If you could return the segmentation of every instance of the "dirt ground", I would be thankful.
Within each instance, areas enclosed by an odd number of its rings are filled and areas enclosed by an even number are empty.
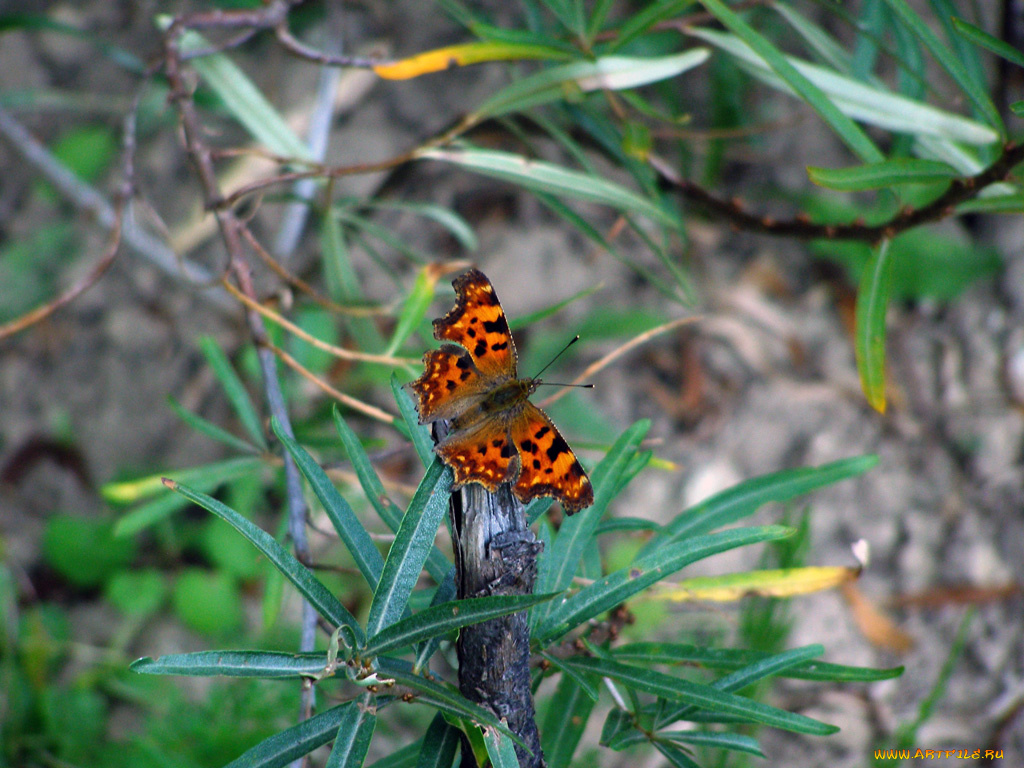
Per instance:
[[[868,408],[859,389],[848,322],[850,287],[818,263],[799,242],[743,234],[693,213],[686,258],[697,292],[699,321],[672,336],[660,338],[596,377],[589,403],[620,430],[641,417],[651,418],[657,455],[676,464],[675,471],[647,471],[614,505],[613,514],[663,518],[744,478],[871,453],[881,457],[873,471],[809,496],[812,531],[808,565],[852,565],[851,543],[866,539],[872,558],[856,588],[912,640],[912,649],[896,653],[866,637],[847,598],[834,591],[794,600],[791,646],[823,642],[828,662],[907,668],[902,678],[872,685],[780,684],[774,704],[840,725],[841,733],[823,740],[770,731],[761,736],[769,766],[866,766],[874,743],[914,717],[937,678],[967,612],[967,642],[944,695],[914,744],[926,750],[1003,748],[1005,766],[1024,765],[1024,481],[1024,223],[1018,218],[973,220],[972,237],[999,250],[1006,264],[996,277],[975,284],[953,302],[898,302],[889,314],[889,409],[883,416]],[[41,526],[56,509],[99,514],[98,485],[116,476],[191,465],[220,456],[214,444],[190,431],[163,404],[168,394],[217,423],[230,413],[194,342],[199,334],[213,334],[230,350],[246,342],[239,311],[221,309],[197,290],[126,249],[109,274],[91,291],[44,323],[0,345],[0,468],[22,459],[0,488],[0,527],[7,564],[26,575],[38,564]],[[513,319],[599,282],[604,287],[560,316],[566,330],[595,307],[646,307],[674,317],[684,314],[620,263],[593,248],[529,198],[494,182],[425,163],[390,181],[392,198],[452,205],[473,223],[481,242],[476,254],[462,254],[434,228],[416,244],[439,259],[470,257],[489,275]],[[441,128],[502,81],[501,67],[478,67],[406,83],[349,84],[351,104],[335,124],[328,160],[339,163],[394,154]],[[0,92],[37,86],[127,96],[134,82],[85,43],[51,35],[16,33],[0,37]],[[37,173],[0,141],[0,239],[22,238],[56,214],[73,218],[84,255],[60,268],[61,287],[79,277],[103,249],[104,233],[72,208],[26,203]],[[744,196],[756,206],[764,188],[800,185],[804,165],[838,165],[836,143],[811,119],[764,142],[723,194]],[[346,40],[354,47],[382,43],[403,54],[451,42],[456,28],[431,6],[404,3],[360,5],[347,17]],[[141,196],[178,233],[198,195],[173,130],[164,129],[140,145]],[[51,15],[86,26],[143,57],[156,50],[151,19],[159,3],[43,3]],[[301,115],[313,96],[317,71],[266,45],[252,74],[276,102]],[[41,140],[52,138],[64,120],[93,119],[95,114],[15,113]],[[395,297],[394,279],[357,252],[368,295],[385,303]],[[222,252],[214,239],[203,239],[187,256],[215,270]],[[714,573],[750,567],[739,554],[709,561]],[[391,217],[384,222],[405,236],[423,224],[412,217]],[[394,256],[398,284],[411,285],[415,268]],[[604,342],[584,345],[583,365],[615,346]],[[621,247],[654,269],[656,260],[626,238]],[[298,252],[308,265],[317,247],[310,232]],[[382,179],[357,180],[348,191],[365,193]],[[56,438],[69,438],[67,455],[45,449]],[[608,227],[614,217],[596,208],[587,212]],[[274,233],[274,213],[264,210],[264,232]],[[620,755],[604,751],[602,765],[619,765]],[[761,511],[758,522],[774,522],[779,509]],[[89,642],[103,644],[101,626],[92,628]],[[709,620],[733,621],[727,611]]]

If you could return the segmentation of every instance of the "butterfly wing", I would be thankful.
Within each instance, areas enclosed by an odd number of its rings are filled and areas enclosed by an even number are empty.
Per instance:
[[[569,515],[591,505],[594,499],[593,489],[587,474],[571,449],[547,415],[532,403],[525,401],[520,412],[515,415],[510,424],[510,436],[519,452],[520,472],[513,491],[524,504],[539,496],[551,496],[557,499]]]
[[[454,475],[454,489],[472,481],[479,483],[490,492],[495,492],[500,484],[513,480],[518,466],[518,457],[514,446],[500,419],[481,420],[472,426],[451,433],[435,447],[435,451],[445,464],[452,468]]]
[[[434,321],[434,334],[437,339],[457,342],[467,349],[475,365],[484,378],[499,381],[516,377],[516,351],[503,310],[489,280],[481,271],[473,269],[453,280],[457,299],[456,306],[443,317]]]
[[[440,349],[428,351],[423,358],[425,373],[410,385],[416,397],[420,423],[424,424],[441,419],[452,419],[462,414],[484,396],[488,388],[488,383],[481,375],[466,350],[452,344],[444,344]]]

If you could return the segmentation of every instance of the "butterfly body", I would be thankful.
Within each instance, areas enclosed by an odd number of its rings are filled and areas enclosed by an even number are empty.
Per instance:
[[[537,379],[518,377],[515,346],[503,312],[489,280],[479,270],[471,270],[454,280],[458,304],[444,317],[434,321],[435,339],[458,342],[424,354],[424,374],[411,385],[416,398],[420,424],[446,419],[450,433],[434,447],[439,457],[453,469],[456,487],[476,481],[493,493],[502,483],[513,483],[513,491],[522,503],[543,495],[556,497],[570,514],[593,503],[593,490],[585,471],[550,419],[528,399],[540,383]]]

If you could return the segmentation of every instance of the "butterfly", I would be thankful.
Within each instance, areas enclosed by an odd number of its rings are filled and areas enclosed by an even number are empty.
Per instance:
[[[454,472],[454,489],[475,481],[494,493],[502,483],[511,483],[515,496],[524,503],[541,496],[555,497],[569,515],[593,504],[593,488],[582,465],[548,416],[528,399],[541,382],[534,378],[518,378],[516,349],[502,308],[488,277],[474,268],[453,280],[457,305],[443,317],[433,321],[435,339],[453,342],[424,354],[424,374],[411,384],[421,425],[438,420],[449,421],[449,434],[435,446],[435,452]]]

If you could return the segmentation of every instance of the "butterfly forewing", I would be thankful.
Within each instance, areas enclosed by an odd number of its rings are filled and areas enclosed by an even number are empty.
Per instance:
[[[478,270],[471,270],[456,279],[453,283],[456,290],[457,304],[445,317],[434,321],[434,334],[436,339],[454,341],[466,347],[474,363],[485,378],[502,380],[516,377],[516,352],[504,313],[488,277]]]

